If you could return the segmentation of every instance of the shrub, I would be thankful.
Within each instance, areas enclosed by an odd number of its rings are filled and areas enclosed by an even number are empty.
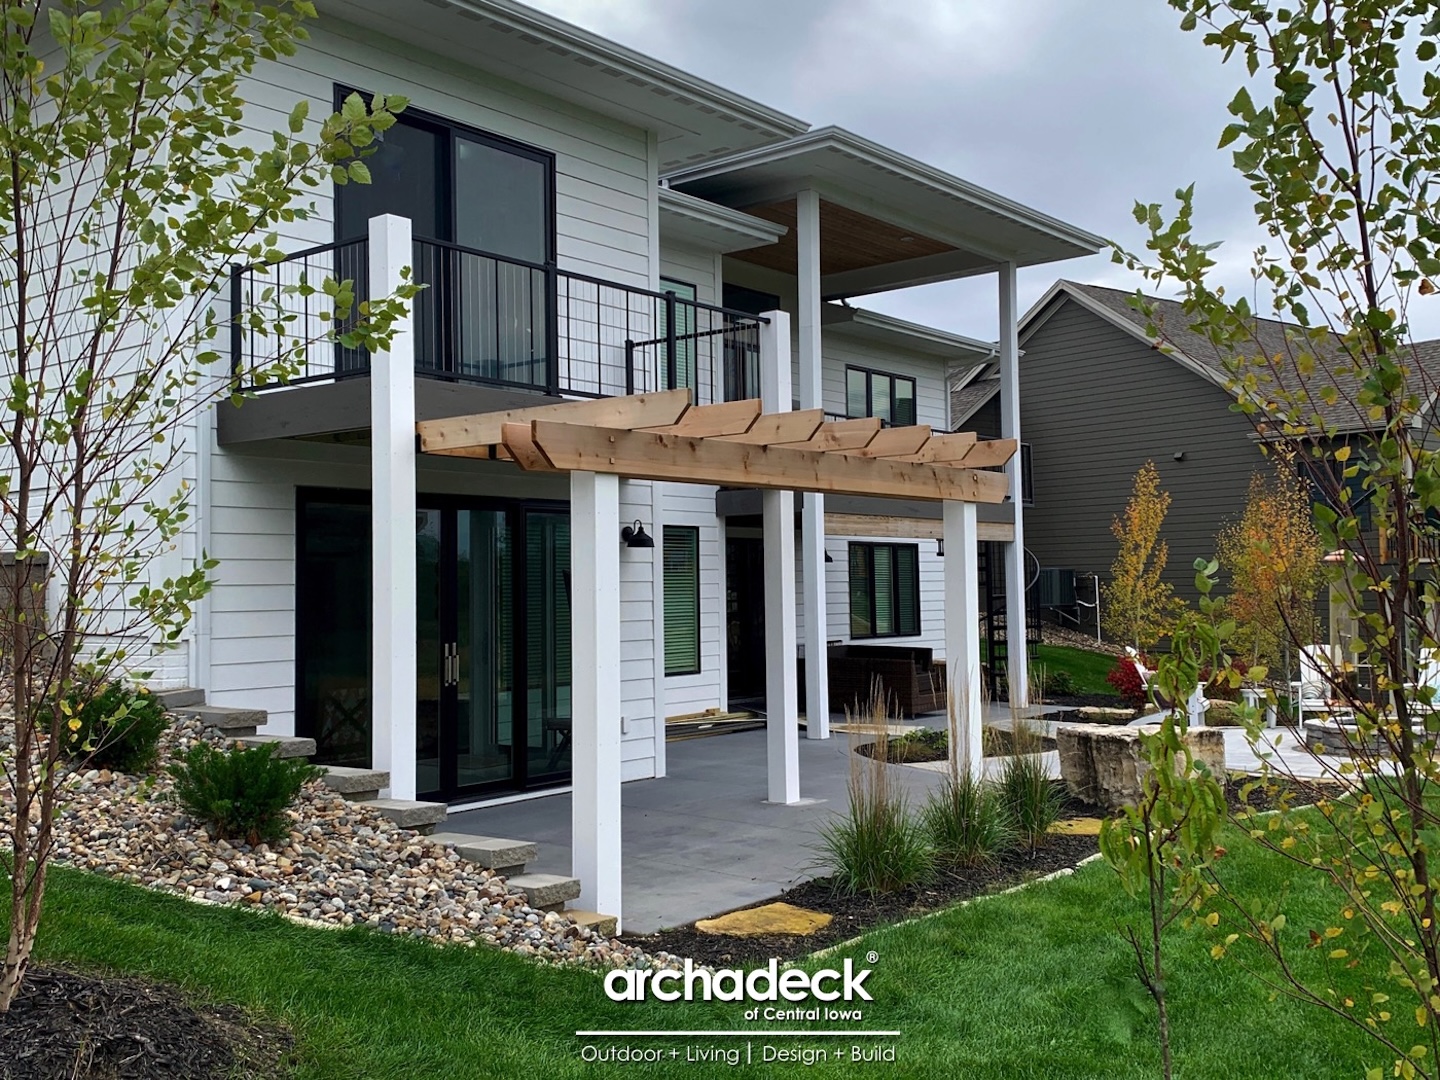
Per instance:
[[[1042,696],[1047,698],[1066,697],[1072,697],[1079,694],[1079,687],[1073,673],[1064,669],[1047,670],[1042,674],[1041,683]]]
[[[115,769],[127,773],[142,773],[154,763],[158,741],[168,723],[164,709],[156,697],[143,688],[133,688],[118,680],[103,685],[98,692],[85,699],[73,694],[65,700],[69,716],[65,750],[70,759],[85,761],[95,767]]]
[[[321,775],[321,771],[303,760],[280,758],[269,745],[225,751],[201,742],[168,770],[175,778],[175,797],[188,813],[205,823],[217,839],[240,839],[251,845],[282,839],[289,831],[285,813],[306,782]]]
[[[1233,684],[1222,669],[1219,677],[1207,666],[1201,670],[1201,680],[1205,686],[1205,696],[1210,699],[1235,702],[1241,700],[1241,684]],[[1230,660],[1230,670],[1236,672],[1243,679],[1249,674],[1249,665],[1243,658],[1235,657]]]
[[[1138,707],[1144,705],[1147,700],[1146,688],[1134,661],[1128,656],[1120,656],[1106,678],[1106,682],[1126,701]],[[1142,655],[1141,661],[1149,667],[1149,660]]]
[[[1052,825],[1058,820],[1061,809],[1061,799],[1046,772],[1043,758],[1037,754],[1021,754],[1005,759],[1000,776],[1000,799],[1017,833],[1032,849],[1041,842]]]
[[[946,778],[941,788],[931,794],[923,810],[921,819],[937,862],[949,866],[971,867],[992,862],[998,854],[1015,845],[1015,831],[998,792],[994,787],[965,773]]]

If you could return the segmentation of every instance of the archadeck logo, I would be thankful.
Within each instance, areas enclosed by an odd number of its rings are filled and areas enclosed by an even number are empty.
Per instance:
[[[658,970],[615,969],[605,975],[604,986],[607,997],[616,1002],[639,1002],[647,998],[667,1002],[680,1000],[759,1001],[804,1001],[811,997],[821,1002],[862,1000],[868,1002],[873,1000],[863,984],[871,973],[869,968],[856,971],[851,959],[845,959],[842,970],[824,969],[812,974],[798,969],[779,970],[779,960],[771,958],[768,966],[747,972],[737,969],[696,969],[690,959],[686,960],[683,970],[668,969]]]

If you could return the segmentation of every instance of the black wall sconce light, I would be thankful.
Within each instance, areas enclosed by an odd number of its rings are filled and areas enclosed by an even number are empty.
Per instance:
[[[628,548],[650,549],[655,547],[654,539],[646,533],[640,520],[636,519],[632,525],[623,526],[620,536],[622,541]]]
[[[937,557],[945,558],[944,538],[937,538]]]
[[[824,557],[824,561],[827,563],[833,563],[834,559],[832,555],[826,549]]]

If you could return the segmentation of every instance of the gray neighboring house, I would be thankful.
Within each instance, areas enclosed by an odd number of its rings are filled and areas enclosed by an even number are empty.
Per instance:
[[[1060,279],[1026,314],[1019,325],[1022,387],[1021,428],[1031,458],[1025,538],[1032,566],[1076,571],[1081,601],[1092,597],[1091,573],[1106,579],[1118,545],[1109,527],[1128,499],[1136,471],[1148,460],[1154,461],[1172,501],[1161,535],[1170,544],[1166,576],[1186,598],[1193,598],[1193,561],[1214,556],[1216,535],[1224,523],[1242,512],[1251,475],[1272,468],[1259,451],[1250,419],[1231,410],[1219,356],[1209,342],[1185,329],[1187,320],[1178,301],[1154,298],[1155,318],[1173,347],[1163,351],[1147,329],[1147,317],[1129,304],[1133,293]],[[952,425],[984,434],[997,419],[997,383],[992,369],[965,374],[951,389]],[[1336,382],[1342,389],[1342,403],[1326,411],[1326,419],[1342,431],[1364,429],[1363,420],[1346,404],[1346,380],[1320,370],[1315,380]],[[1257,336],[1274,354],[1284,348],[1285,325],[1275,320],[1257,320]],[[1428,376],[1440,369],[1440,341],[1418,343],[1417,355]],[[1094,630],[1093,611],[1079,610],[1083,629]]]

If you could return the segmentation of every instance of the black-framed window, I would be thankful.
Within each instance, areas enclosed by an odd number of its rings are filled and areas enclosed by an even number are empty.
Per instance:
[[[698,674],[701,670],[700,635],[699,527],[665,525],[663,529],[665,674],[669,676]]]
[[[914,636],[920,634],[919,544],[910,543],[879,543],[851,542],[849,546],[849,581],[851,637],[859,638]]]
[[[452,243],[510,259],[546,266],[555,262],[555,154],[407,106],[390,130],[377,134],[375,152],[364,159],[372,182],[335,186],[335,229],[337,243],[366,235],[369,218],[388,212],[411,218],[414,237]],[[338,84],[335,89],[337,110],[352,90]]]
[[[914,378],[852,366],[846,366],[846,391],[847,415],[853,418],[866,417],[877,417],[886,423],[896,426],[908,426],[916,423],[916,382]]]

